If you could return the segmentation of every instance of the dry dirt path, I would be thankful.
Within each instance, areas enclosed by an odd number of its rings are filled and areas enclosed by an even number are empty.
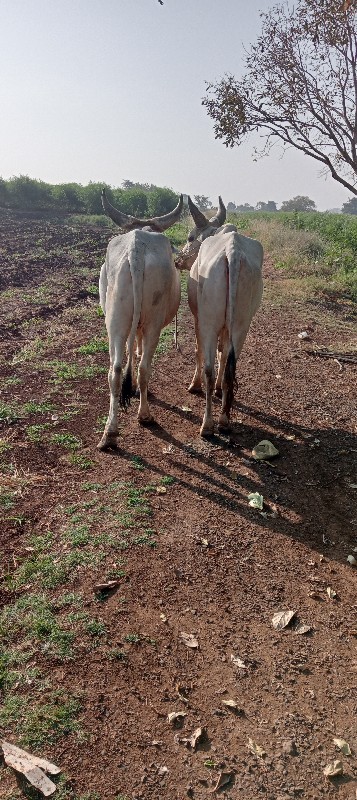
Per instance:
[[[13,412],[3,419],[2,489],[3,493],[2,565],[3,643],[8,648],[31,653],[16,682],[1,682],[5,712],[0,713],[0,726],[7,739],[26,743],[62,766],[66,779],[57,791],[60,798],[204,800],[225,771],[232,777],[217,796],[241,800],[336,797],[351,800],[357,796],[357,734],[356,571],[345,561],[356,546],[356,421],[353,417],[355,367],[307,355],[312,345],[351,349],[351,323],[326,318],[315,305],[302,305],[279,293],[280,275],[266,266],[267,298],[250,331],[238,371],[238,387],[232,435],[205,442],[198,437],[204,399],[186,393],[193,370],[193,329],[184,299],[179,328],[179,352],[170,344],[156,359],[153,373],[151,407],[157,424],[148,430],[137,427],[135,401],[121,419],[118,451],[104,454],[95,450],[108,402],[103,347],[94,353],[78,352],[80,346],[105,336],[93,288],[107,233],[86,232],[85,241],[93,248],[90,261],[81,245],[84,230],[66,232],[67,261],[59,227],[55,245],[63,248],[59,265],[47,254],[38,273],[21,272],[6,284],[1,323],[8,334],[4,345],[2,404]],[[62,631],[74,636],[68,651],[34,623],[15,623],[16,635],[9,633],[9,608],[34,620],[34,598],[44,598]],[[77,730],[46,720],[48,735],[39,732],[32,720],[47,716],[43,708],[75,697]],[[296,612],[296,619],[311,626],[311,632],[298,636],[293,625],[278,633],[272,627],[272,615],[288,608]],[[272,440],[281,454],[271,466],[253,461],[250,449],[264,437]],[[119,582],[116,592],[99,598],[93,590],[97,581],[115,577]],[[323,767],[341,757],[345,775],[331,781],[323,776]],[[1,771],[0,796],[16,797],[13,776]],[[9,697],[40,710],[28,721],[23,706],[19,714],[9,711]],[[265,502],[263,514],[248,505],[248,493],[261,492]],[[332,740],[336,737],[349,741],[352,756],[341,755]],[[195,749],[186,741],[198,726],[205,730]],[[52,405],[47,412],[28,411],[29,401]],[[190,649],[182,642],[181,632],[195,636],[198,646]],[[69,378],[63,364],[79,364],[80,370]],[[170,712],[185,712],[179,724],[167,721]],[[251,753],[250,739],[264,750],[265,756]],[[297,333],[308,328],[310,338],[301,344]],[[76,271],[70,257],[76,247]],[[234,699],[238,709],[223,704]],[[29,688],[28,669],[35,675]],[[21,238],[21,224],[12,223]],[[25,234],[33,237],[33,222]]]

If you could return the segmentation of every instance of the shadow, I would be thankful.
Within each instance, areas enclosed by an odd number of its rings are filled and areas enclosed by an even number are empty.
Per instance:
[[[154,404],[185,421],[184,436],[188,421],[198,428],[193,437],[183,441],[158,423],[144,430],[140,446],[140,456],[142,465],[160,478],[169,475],[175,479],[175,484],[196,499],[208,501],[224,511],[233,512],[237,517],[237,526],[245,519],[256,528],[255,537],[261,535],[261,529],[270,529],[298,540],[326,555],[333,552],[333,557],[345,564],[347,539],[350,535],[351,547],[355,546],[350,516],[353,505],[353,476],[356,447],[355,437],[345,430],[310,428],[242,404],[234,404],[238,413],[249,416],[253,423],[234,424],[229,437],[216,434],[208,440],[199,438],[198,426],[201,419],[155,397]],[[280,456],[272,461],[256,461],[251,454],[252,446],[264,438],[271,439],[279,451]],[[248,502],[248,494],[258,492],[264,496],[263,511],[251,508]],[[132,462],[133,453],[119,447],[112,455]],[[145,455],[147,443],[151,452],[150,440],[166,447],[155,448],[156,456]],[[230,460],[222,464],[222,455]],[[163,456],[158,458],[160,448]]]

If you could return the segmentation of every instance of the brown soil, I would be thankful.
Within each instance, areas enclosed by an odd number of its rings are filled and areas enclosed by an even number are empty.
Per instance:
[[[221,772],[231,772],[231,781],[217,795],[241,800],[336,797],[351,800],[357,796],[357,736],[356,571],[345,561],[356,547],[356,422],[354,418],[355,366],[313,357],[306,351],[318,347],[351,346],[351,325],[325,318],[312,307],[293,303],[287,295],[277,306],[266,301],[253,324],[239,364],[233,435],[204,441],[198,437],[204,400],[185,391],[193,374],[193,327],[184,297],[179,329],[179,352],[170,347],[156,359],[153,369],[151,407],[157,425],[146,430],[136,425],[137,400],[121,419],[117,452],[101,453],[95,449],[100,436],[97,419],[107,414],[108,402],[105,374],[71,383],[72,396],[63,385],[49,384],[49,373],[29,360],[12,362],[12,357],[36,338],[48,339],[45,359],[77,362],[77,348],[95,336],[104,336],[104,323],[95,314],[97,301],[89,286],[96,281],[109,232],[6,219],[1,225],[0,246],[3,289],[8,291],[0,314],[4,377],[17,376],[21,383],[3,385],[0,401],[20,404],[49,397],[57,409],[73,401],[81,411],[66,423],[66,430],[82,439],[82,452],[94,463],[88,472],[81,471],[49,440],[36,443],[27,440],[26,426],[43,422],[33,415],[3,422],[0,435],[10,442],[18,476],[28,477],[15,511],[25,517],[20,524],[6,513],[1,535],[3,575],[13,573],[25,556],[30,537],[50,529],[60,550],[64,508],[83,499],[80,484],[86,480],[106,486],[125,480],[140,489],[170,476],[165,492],[152,491],[150,527],[155,533],[156,547],[129,547],[123,554],[126,574],[116,592],[99,602],[92,589],[109,565],[78,569],[64,587],[82,593],[86,612],[105,624],[108,634],[96,648],[80,635],[74,660],[49,663],[39,647],[35,662],[53,685],[80,697],[83,737],[71,734],[37,750],[62,767],[74,794],[94,792],[103,800],[117,797],[178,800],[208,798]],[[310,633],[298,635],[293,624],[279,633],[271,626],[274,613],[288,609],[296,610],[296,619],[311,626]],[[281,454],[272,464],[254,462],[251,448],[264,437],[272,440]],[[323,774],[323,767],[341,757],[345,774],[329,781]],[[264,514],[249,506],[247,494],[258,491],[264,498]],[[38,239],[46,252],[58,245],[63,251],[34,263]],[[193,750],[185,741],[197,727],[204,727],[204,738]],[[0,788],[5,798],[13,792],[14,779],[7,769]],[[341,755],[333,742],[335,736],[349,741],[352,757]],[[33,303],[34,291],[44,280],[49,289],[44,301]],[[199,647],[190,649],[180,640],[181,631],[196,636]],[[169,712],[185,711],[181,729],[168,721]],[[105,368],[108,356],[103,351],[86,361]],[[4,606],[13,601],[4,579],[0,599]],[[107,658],[113,647],[126,651],[124,661]],[[265,757],[254,755],[249,748],[249,738],[265,750]],[[280,276],[267,265],[266,280],[279,284]],[[88,274],[73,271],[73,251]],[[13,742],[19,739],[11,726],[2,733]],[[237,712],[223,704],[228,698],[237,701]],[[297,334],[308,329],[310,339],[301,342]],[[125,639],[135,632],[140,638],[136,644]],[[336,599],[329,599],[327,586],[336,591]],[[31,590],[31,585],[18,590],[18,596]],[[63,594],[63,585],[52,596]]]

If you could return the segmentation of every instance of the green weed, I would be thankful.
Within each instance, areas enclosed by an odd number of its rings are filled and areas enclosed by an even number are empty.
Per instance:
[[[77,352],[82,354],[89,355],[95,354],[99,352],[108,352],[108,343],[107,338],[102,338],[100,339],[96,337],[94,339],[86,344],[81,346],[77,348]]]
[[[81,439],[74,435],[67,433],[59,433],[51,435],[51,442],[62,446],[67,449],[71,450],[75,450],[82,446],[82,442]]]
[[[27,426],[26,431],[26,438],[31,442],[37,444],[43,440],[45,431],[50,427],[50,423],[44,423],[42,424],[38,424]]]
[[[80,709],[80,704],[78,700],[61,692],[56,692],[49,696],[46,703],[32,703],[26,698],[13,695],[8,696],[0,708],[0,725],[6,728],[11,727],[18,735],[22,746],[32,748],[40,747],[44,744],[53,743],[61,737],[70,734],[79,730],[79,724],[77,719]]]
[[[25,414],[36,413],[44,413],[49,412],[54,410],[54,405],[48,402],[42,402],[30,401],[23,406],[23,411]]]
[[[9,425],[20,417],[19,411],[15,405],[5,404],[7,403],[0,402],[0,422],[5,422]]]
[[[75,453],[72,453],[70,457],[70,463],[82,470],[92,469],[95,465],[95,462],[83,455]]]
[[[100,637],[104,636],[107,632],[106,626],[103,622],[93,619],[86,624],[85,629],[88,634],[94,638]]]

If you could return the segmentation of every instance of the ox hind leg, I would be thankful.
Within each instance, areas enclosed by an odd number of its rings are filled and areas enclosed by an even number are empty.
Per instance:
[[[193,394],[200,394],[202,391],[202,348],[199,333],[198,321],[195,316],[195,329],[196,345],[195,349],[196,367],[194,375],[191,383],[189,387],[188,386],[188,391]]]
[[[110,403],[109,412],[103,435],[98,445],[98,449],[103,450],[116,447],[116,441],[118,434],[118,407],[122,384],[123,376],[122,363],[125,347],[125,340],[121,337],[116,337],[110,344],[110,365],[108,375],[108,379],[110,394]]]
[[[215,366],[215,357],[217,345],[217,335],[211,332],[208,335],[203,337],[205,343],[203,356],[206,394],[206,406],[200,433],[201,437],[208,437],[213,435],[214,431],[214,423],[212,409],[212,399],[214,388]]]
[[[226,344],[225,353],[222,352],[221,359],[225,354],[225,364],[222,383],[222,402],[221,411],[218,422],[219,431],[228,432],[230,429],[230,414],[234,398],[234,391],[237,384],[235,375],[236,371],[236,363],[240,355],[249,329],[249,325],[237,331],[232,338],[232,345],[231,347],[228,340]]]
[[[142,340],[142,353],[138,372],[140,399],[138,413],[138,420],[141,425],[149,425],[153,423],[154,419],[150,412],[148,402],[148,385],[151,374],[152,359],[159,341],[161,330],[161,325],[151,329],[143,333]]]
[[[132,383],[132,392],[133,396],[138,396],[138,387],[137,372],[136,359],[140,359],[142,354],[142,332],[138,329],[136,336],[136,354],[134,349],[131,365]]]

